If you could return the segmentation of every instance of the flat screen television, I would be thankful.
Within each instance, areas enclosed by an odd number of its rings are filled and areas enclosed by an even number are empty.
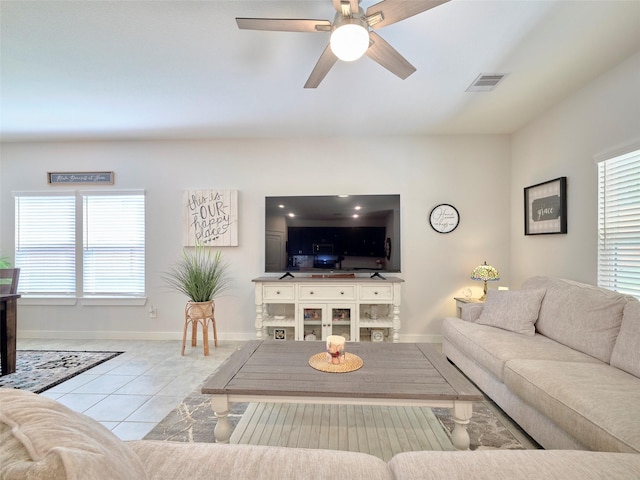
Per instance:
[[[357,273],[361,272],[390,273],[401,271],[400,245],[400,194],[380,194],[376,195],[269,196],[265,197],[265,272],[291,272],[315,272],[322,273],[333,272]]]

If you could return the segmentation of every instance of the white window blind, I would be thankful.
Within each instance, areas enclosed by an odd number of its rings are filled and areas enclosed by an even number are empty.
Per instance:
[[[65,195],[15,196],[15,216],[16,220],[15,237],[15,265],[21,269],[18,289],[20,293],[33,294],[67,295],[76,293],[76,254],[75,250],[76,220],[76,208],[75,195]]]
[[[599,179],[598,210],[598,285],[622,293],[632,295],[640,299],[640,150],[598,163]]]
[[[83,289],[85,294],[96,295],[120,295],[142,296],[145,291],[145,198],[143,194],[83,194]]]

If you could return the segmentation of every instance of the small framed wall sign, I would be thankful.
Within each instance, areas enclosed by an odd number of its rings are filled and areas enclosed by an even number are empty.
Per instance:
[[[559,177],[559,178],[528,187],[524,188],[524,235],[555,234],[567,234],[567,210],[566,187],[566,177]]]
[[[84,184],[97,185],[112,185],[114,182],[114,171],[109,172],[48,172],[47,175],[48,183],[54,185]]]

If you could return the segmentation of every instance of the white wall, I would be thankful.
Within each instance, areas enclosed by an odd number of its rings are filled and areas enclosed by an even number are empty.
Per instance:
[[[342,138],[267,140],[260,139],[188,141],[2,144],[1,210],[2,224],[0,243],[10,254],[13,250],[14,219],[12,191],[60,189],[46,184],[46,171],[115,170],[115,189],[141,188],[147,191],[147,279],[148,303],[145,307],[20,306],[19,336],[102,338],[181,338],[185,298],[166,289],[160,276],[181,253],[181,200],[183,190],[199,188],[236,188],[239,192],[239,246],[222,249],[231,266],[236,288],[229,295],[217,301],[216,316],[221,339],[254,338],[255,309],[252,279],[263,274],[264,254],[264,197],[268,195],[401,193],[402,208],[402,262],[403,294],[401,338],[408,341],[439,341],[442,317],[456,314],[453,298],[468,286],[478,295],[482,285],[469,279],[471,269],[485,260],[502,271],[504,284],[509,284],[510,142],[507,136],[448,136],[440,137]],[[434,232],[428,224],[427,214],[437,203],[451,203],[458,208],[462,220],[457,230],[445,235]],[[157,306],[157,318],[148,318],[148,305]]]
[[[0,255],[12,255],[14,240],[13,191],[54,189],[46,184],[46,171],[83,170],[115,170],[117,188],[144,188],[147,193],[147,278],[148,304],[143,307],[82,307],[20,306],[20,336],[107,338],[180,338],[184,298],[166,289],[160,276],[181,252],[181,191],[192,188],[237,188],[239,192],[240,246],[224,248],[235,278],[235,290],[217,302],[217,317],[221,339],[254,338],[253,278],[263,274],[264,250],[264,195],[361,193],[400,193],[402,198],[402,252],[403,272],[402,339],[409,341],[439,341],[441,319],[456,312],[452,297],[468,286],[478,295],[481,285],[468,279],[470,270],[485,259],[501,271],[501,284],[517,289],[524,279],[535,274],[560,276],[590,283],[596,283],[597,209],[597,171],[593,156],[640,139],[640,52],[589,84],[509,138],[505,136],[464,136],[263,140],[258,139],[195,141],[0,144]],[[568,177],[568,235],[523,236],[523,187],[562,176]],[[449,235],[436,234],[428,225],[427,214],[438,203],[452,203],[460,211],[461,225]],[[148,305],[157,306],[158,318],[148,318]]]
[[[588,84],[513,136],[512,142],[511,219],[511,280],[518,288],[524,279],[534,274],[557,276],[593,284],[597,284],[597,167],[594,161],[594,156],[622,145],[637,142],[640,137],[640,52]],[[523,202],[523,188],[562,176],[567,176],[568,204],[568,233],[563,235],[524,236]]]

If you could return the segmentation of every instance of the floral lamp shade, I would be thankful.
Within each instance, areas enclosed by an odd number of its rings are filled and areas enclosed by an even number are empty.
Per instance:
[[[487,264],[486,260],[482,265],[477,266],[471,273],[471,279],[473,280],[484,281],[483,291],[484,293],[480,300],[486,300],[487,288],[487,281],[496,281],[500,279],[499,273],[496,268]]]

